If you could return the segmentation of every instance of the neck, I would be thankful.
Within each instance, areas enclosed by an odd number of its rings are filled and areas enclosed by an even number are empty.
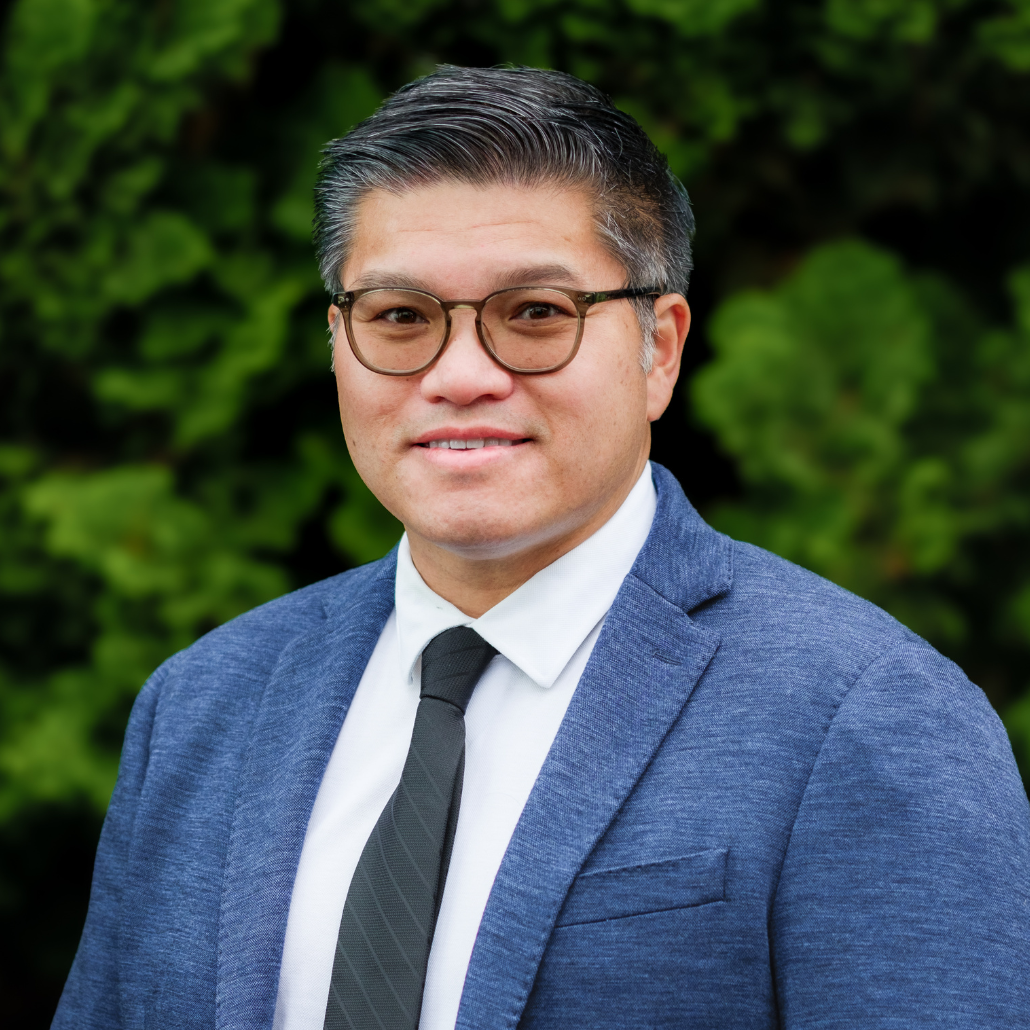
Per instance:
[[[478,618],[516,590],[540,571],[589,538],[613,516],[628,496],[642,471],[642,467],[622,490],[607,499],[605,504],[587,519],[570,530],[559,532],[539,543],[500,557],[472,558],[436,544],[406,527],[413,564],[425,582],[433,591],[472,618]]]

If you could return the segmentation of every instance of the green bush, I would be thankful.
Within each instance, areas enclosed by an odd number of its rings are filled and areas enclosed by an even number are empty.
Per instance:
[[[772,548],[880,602],[966,664],[1005,712],[1022,748],[1030,746],[1025,670],[1030,640],[1030,565],[1027,551],[1030,330],[1029,222],[1030,4],[948,0],[504,0],[473,5],[451,0],[276,3],[272,0],[176,0],[163,4],[83,0],[17,0],[6,9],[0,80],[0,821],[36,805],[85,797],[101,810],[109,798],[126,712],[142,680],[164,657],[235,614],[304,582],[385,553],[400,532],[354,475],[335,422],[321,290],[308,244],[311,188],[320,145],[369,113],[387,91],[442,60],[485,65],[505,60],[565,68],[598,83],[646,125],[690,188],[698,208],[698,333],[709,310],[714,360],[693,382],[695,410],[737,466],[742,490],[710,510],[717,524]]]

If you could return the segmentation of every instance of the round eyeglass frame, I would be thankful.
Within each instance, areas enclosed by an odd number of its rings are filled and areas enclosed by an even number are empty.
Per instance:
[[[612,300],[660,296],[662,292],[655,287],[586,292],[548,285],[509,287],[495,291],[481,300],[460,300],[446,301],[427,291],[397,287],[374,287],[332,294],[331,303],[341,311],[349,344],[354,356],[364,367],[379,374],[397,377],[413,376],[426,371],[438,360],[450,341],[452,332],[451,311],[456,308],[471,308],[476,312],[475,324],[478,338],[484,349],[495,362],[507,371],[520,375],[539,375],[555,372],[567,366],[575,357],[582,341],[585,319],[588,309],[596,304]],[[482,327],[482,312],[486,304],[496,296],[527,289],[542,289],[561,294],[573,302],[578,314],[577,337],[567,357],[557,364],[542,369],[522,369],[505,362],[496,352],[487,340]],[[427,297],[438,303],[443,311],[445,320],[444,333],[438,348],[429,360],[415,369],[401,371],[381,368],[373,364],[362,355],[355,341],[351,323],[353,305],[360,297],[376,292],[390,292],[401,291]]]

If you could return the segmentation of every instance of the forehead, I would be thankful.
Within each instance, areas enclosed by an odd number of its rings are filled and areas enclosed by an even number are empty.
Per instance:
[[[623,268],[602,244],[596,232],[593,199],[587,192],[546,186],[522,187],[501,184],[482,187],[445,181],[397,194],[374,190],[361,201],[356,213],[356,231],[340,278],[345,289],[406,283],[454,296],[457,289],[464,296],[476,296],[504,286],[544,281],[586,289],[608,289],[622,285]]]

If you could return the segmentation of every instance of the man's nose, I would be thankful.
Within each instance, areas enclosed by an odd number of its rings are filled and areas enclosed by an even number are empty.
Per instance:
[[[484,398],[502,399],[512,392],[515,376],[496,363],[486,351],[477,334],[474,308],[456,308],[451,310],[451,331],[448,343],[440,357],[428,372],[422,377],[421,388],[423,397],[430,401],[446,400],[456,405],[466,406]]]

